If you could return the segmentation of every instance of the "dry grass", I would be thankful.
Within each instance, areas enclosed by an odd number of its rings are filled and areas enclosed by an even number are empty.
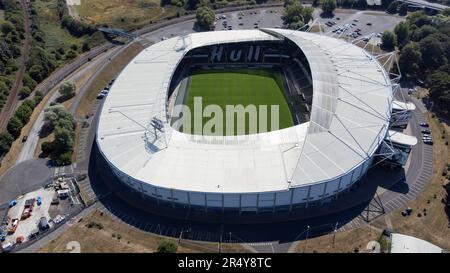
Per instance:
[[[424,192],[419,197],[406,204],[414,210],[411,216],[407,217],[401,216],[401,211],[406,208],[399,209],[393,212],[390,216],[393,226],[393,231],[413,236],[429,241],[445,249],[450,249],[450,234],[449,221],[444,209],[444,204],[440,201],[446,194],[445,190],[442,186],[446,181],[442,173],[446,165],[450,160],[448,148],[444,142],[449,139],[448,129],[435,118],[431,118],[432,114],[428,114],[428,120],[433,137],[433,172],[432,177]],[[384,221],[378,220],[374,224],[380,227],[384,228]],[[446,140],[441,138],[443,134],[443,130],[446,130],[445,136]],[[421,217],[418,217],[418,213],[421,213]],[[424,208],[427,211],[424,213]]]
[[[132,29],[147,24],[151,21],[155,21],[163,19],[176,14],[176,9],[172,7],[160,7],[160,0],[111,0],[107,1],[101,0],[82,0],[80,6],[74,6],[75,9],[82,21],[87,21],[99,24],[106,24],[112,27],[117,27],[125,29]]]
[[[70,252],[66,248],[67,243],[71,241],[76,241],[80,243],[82,253],[148,253],[155,252],[159,243],[163,240],[171,241],[177,244],[178,240],[171,238],[149,234],[131,227],[113,219],[109,216],[98,211],[94,212],[69,228],[69,229],[60,236],[38,250],[38,252],[45,253],[55,253]],[[188,241],[182,242],[178,247],[177,252],[218,252],[218,245],[214,243],[201,243]],[[104,226],[101,230],[94,228],[88,228],[86,225],[91,222],[100,223]],[[233,250],[241,249],[245,251],[243,247],[232,247]],[[231,247],[225,246],[221,249],[226,250]]]
[[[95,101],[99,91],[106,86],[111,79],[117,76],[117,75],[137,54],[143,50],[142,44],[135,43],[130,45],[108,64],[90,85],[84,94],[76,110],[76,117],[80,118],[84,118],[91,111],[93,102]]]
[[[333,237],[333,233],[322,236],[308,239],[307,242],[304,240],[299,243],[294,251],[299,253],[307,252],[311,253],[312,252],[327,253],[325,252],[334,253],[348,253],[355,252],[355,249],[358,249],[358,252],[369,252],[366,248],[369,241],[376,241],[380,237],[381,233],[378,229],[374,229],[367,226],[365,226],[358,229],[349,231],[341,232],[337,232],[335,238],[334,247],[332,247]]]

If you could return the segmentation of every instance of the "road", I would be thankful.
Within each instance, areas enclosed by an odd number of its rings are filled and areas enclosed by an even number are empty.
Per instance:
[[[30,15],[29,8],[27,0],[21,0],[20,2],[24,16],[24,20],[25,38],[23,41],[23,46],[21,52],[21,60],[19,69],[16,73],[16,78],[9,95],[7,100],[0,114],[0,132],[4,131],[10,118],[14,113],[19,101],[19,91],[22,86],[22,82],[25,72],[27,63],[29,58],[31,47],[32,36],[31,35],[31,28]]]
[[[39,133],[42,126],[44,122],[44,111],[41,111],[38,116],[36,120],[33,124],[27,139],[23,146],[19,155],[16,162],[16,165],[20,163],[34,158],[34,154],[39,140]],[[110,57],[118,51],[118,47],[101,54],[101,55],[96,58],[92,60],[80,68],[74,73],[64,80],[75,82],[84,76],[85,73],[87,73],[95,67],[108,62]],[[86,88],[86,84],[81,87],[81,91],[78,91],[73,104],[76,107],[83,96],[83,95]],[[45,109],[60,96],[58,92],[54,92],[51,97],[46,103],[43,109]],[[73,114],[76,108],[72,107],[71,111]]]
[[[443,5],[438,3],[434,3],[422,0],[398,0],[401,2],[407,3],[411,5],[412,6],[417,6],[415,7],[434,9],[432,10],[442,11],[449,8],[449,6]]]

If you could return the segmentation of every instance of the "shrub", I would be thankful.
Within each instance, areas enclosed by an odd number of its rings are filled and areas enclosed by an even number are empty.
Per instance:
[[[157,251],[155,252],[160,253],[175,253],[177,250],[177,246],[174,242],[165,240],[163,240],[158,244]]]
[[[9,121],[7,125],[7,131],[12,135],[14,139],[16,139],[20,136],[22,128],[24,126],[22,122],[18,117],[14,115]]]

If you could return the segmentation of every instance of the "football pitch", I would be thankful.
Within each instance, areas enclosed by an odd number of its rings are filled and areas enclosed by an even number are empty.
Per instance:
[[[245,125],[237,121],[238,114],[234,114],[234,132],[230,134],[226,127],[231,127],[227,123],[225,111],[227,105],[235,106],[240,105],[246,107],[250,105],[256,106],[259,119],[261,114],[267,116],[267,126],[257,126],[257,133],[271,131],[272,126],[271,121],[271,105],[279,105],[279,129],[281,129],[293,126],[293,120],[286,100],[284,94],[284,80],[281,71],[261,69],[242,69],[240,70],[226,70],[200,71],[192,73],[190,77],[184,101],[184,104],[188,106],[192,113],[194,112],[194,98],[198,97],[202,98],[202,105],[204,110],[207,105],[217,105],[223,110],[223,122],[212,127],[213,134],[218,135],[236,135],[247,134],[250,132],[249,121],[249,115],[245,114]],[[202,128],[210,120],[215,116],[210,117],[203,117],[203,121]],[[198,134],[198,132],[194,132],[194,114],[192,114],[191,133]],[[267,105],[267,112],[261,111],[258,106]],[[206,135],[209,133],[201,133]]]

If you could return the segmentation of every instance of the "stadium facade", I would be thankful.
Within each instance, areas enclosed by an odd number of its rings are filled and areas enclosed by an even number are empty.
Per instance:
[[[280,29],[259,29],[194,33],[165,40],[150,46],[137,55],[119,75],[105,100],[99,120],[96,139],[100,152],[121,182],[159,204],[209,211],[270,212],[291,210],[320,205],[331,201],[348,190],[364,176],[388,135],[393,107],[393,86],[389,74],[375,57],[360,47],[342,40],[318,34]],[[291,111],[295,122],[294,126],[275,131],[248,135],[216,136],[185,134],[174,129],[171,110],[183,96],[183,76],[188,68],[193,66],[208,69],[219,69],[224,66],[247,67],[283,67],[289,99],[304,102],[307,114]]]

